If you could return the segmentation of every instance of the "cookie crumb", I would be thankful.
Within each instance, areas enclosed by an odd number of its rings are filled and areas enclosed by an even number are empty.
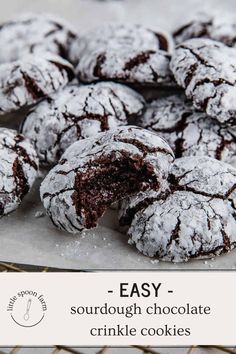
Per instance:
[[[34,214],[35,218],[40,218],[45,216],[45,213],[42,211],[39,211],[35,212],[35,216]]]
[[[151,265],[152,264],[156,264],[159,263],[159,260],[157,259],[153,260],[150,260]]]

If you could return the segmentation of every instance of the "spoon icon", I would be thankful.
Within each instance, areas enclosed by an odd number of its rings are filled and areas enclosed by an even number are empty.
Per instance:
[[[30,317],[29,314],[30,309],[32,302],[32,300],[30,299],[28,299],[27,304],[26,311],[24,315],[24,320],[27,321],[28,321]]]

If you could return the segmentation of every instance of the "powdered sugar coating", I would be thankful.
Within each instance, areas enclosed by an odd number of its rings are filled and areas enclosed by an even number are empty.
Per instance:
[[[148,206],[153,202],[158,200],[165,199],[165,197],[170,191],[169,185],[167,181],[163,181],[162,186],[161,184],[161,189],[157,191],[152,190],[136,193],[138,194],[132,195],[120,201],[118,207],[118,214],[119,222],[120,226],[130,226],[131,223],[133,219],[137,212],[144,209]]]
[[[42,98],[56,91],[67,84],[73,77],[73,68],[67,61],[55,55],[47,54],[41,56],[30,54],[17,61],[0,65],[0,114],[2,114],[17,110],[22,107],[33,104]]]
[[[236,203],[235,195],[236,185],[236,169],[228,164],[208,157],[184,157],[186,158],[176,159],[171,168],[169,179],[171,183],[175,185],[177,189],[181,190],[190,191],[208,196],[221,198],[224,199],[232,199]]]
[[[192,100],[196,108],[206,112],[210,116],[216,119],[221,123],[226,123],[229,125],[235,125],[236,109],[235,97],[236,91],[236,49],[228,47],[221,43],[207,39],[201,39],[197,38],[188,40],[177,47],[172,57],[171,64],[171,68],[178,84],[183,87],[188,98]]]
[[[180,262],[185,262],[192,258],[203,257],[209,258],[232,250],[236,244],[236,231],[234,214],[235,210],[228,202],[221,199],[214,199],[197,194],[178,191],[173,194],[169,195],[166,200],[155,202],[145,209],[139,212],[135,217],[129,230],[130,244],[135,244],[138,250],[149,257],[156,257],[161,260],[165,261]]]
[[[104,49],[109,48],[116,48],[127,47],[142,51],[163,49],[161,50],[169,51],[173,46],[173,40],[170,35],[161,31],[155,32],[139,25],[123,24],[117,23],[119,24],[104,24],[80,36],[78,40],[73,42],[70,55],[74,63],[78,63],[79,61],[85,53],[92,52],[98,48]]]
[[[43,182],[40,191],[43,204],[53,222],[58,228],[63,229],[71,233],[75,233],[87,227],[86,220],[86,210],[80,207],[83,201],[78,198],[83,197],[84,190],[78,189],[78,182],[81,181],[94,174],[95,188],[92,194],[93,202],[93,206],[91,212],[95,212],[94,208],[104,203],[103,200],[109,197],[109,205],[107,203],[102,211],[117,200],[116,190],[117,184],[123,188],[127,182],[126,176],[122,177],[122,171],[119,163],[126,160],[139,170],[138,162],[142,160],[142,165],[148,173],[149,179],[146,180],[142,179],[139,184],[139,191],[148,189],[152,183],[161,187],[163,182],[167,177],[170,164],[173,160],[173,154],[167,143],[160,138],[155,134],[136,127],[121,127],[114,130],[103,133],[99,133],[98,136],[75,142],[68,148],[57,165],[51,170]],[[97,200],[96,196],[96,184],[99,180],[101,176],[106,188]],[[103,176],[104,170],[112,166],[118,166],[116,172],[117,180],[111,179],[114,177],[111,173]],[[101,189],[98,184],[98,191]]]
[[[0,216],[5,215],[15,210],[20,204],[23,198],[27,193],[36,179],[38,166],[38,161],[36,153],[29,141],[15,131],[5,128],[0,128],[0,163],[1,167],[0,176]]]
[[[68,86],[39,103],[34,109],[30,111],[23,123],[22,132],[30,139],[38,154],[41,163],[52,164],[56,163],[68,146],[78,140],[93,136],[100,132],[116,128],[117,126],[126,125],[130,118],[138,116],[143,112],[145,103],[143,97],[133,90],[125,86],[111,82],[102,82],[92,85],[81,86],[71,85]]]
[[[183,262],[195,257],[209,257],[229,251],[235,247],[236,243],[236,225],[235,221],[236,199],[235,188],[236,190],[236,170],[229,165],[211,158],[203,157],[188,157],[177,159],[172,166],[169,178],[171,192],[162,199],[152,200],[147,207],[139,209],[134,217],[128,232],[131,244],[135,244],[139,251],[151,257],[155,256],[165,261]]]
[[[167,86],[175,86],[172,74],[169,67],[170,63],[170,55],[166,52],[162,50],[146,50],[134,49],[131,47],[121,46],[116,48],[111,47],[98,49],[93,51],[87,51],[81,58],[78,65],[77,70],[79,80],[83,82],[92,82],[100,80],[112,80],[120,82],[145,85],[150,85],[154,86],[158,85]]]
[[[76,31],[62,20],[53,16],[45,14],[29,14],[20,15],[16,18],[2,24],[0,28],[0,46],[2,49],[0,55],[0,63],[10,62],[21,59],[25,55],[32,53],[37,53],[39,56],[43,52],[47,51],[53,54],[61,56],[68,59],[68,53],[72,44],[77,38]]]
[[[231,47],[235,47],[236,43],[236,20],[230,16],[222,16],[222,14],[213,16],[209,14],[203,13],[199,14],[191,21],[177,29],[174,33],[174,38],[177,44],[179,44],[189,39],[194,38],[206,38],[211,39],[222,42],[227,45]]]
[[[176,158],[187,156],[209,156],[232,164],[236,166],[236,138],[232,131],[226,129],[216,120],[209,117],[205,114],[198,111],[193,107],[192,103],[186,100],[184,96],[180,95],[174,95],[155,100],[149,104],[144,114],[139,120],[139,126],[155,132],[160,136],[167,141],[175,153]]]

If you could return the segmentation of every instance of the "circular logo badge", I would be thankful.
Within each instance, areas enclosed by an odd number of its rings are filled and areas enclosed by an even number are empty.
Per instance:
[[[31,290],[22,290],[10,298],[7,308],[8,313],[9,312],[12,319],[17,325],[24,327],[33,327],[41,323],[45,316],[47,309],[47,305],[43,294],[38,294],[38,292]]]

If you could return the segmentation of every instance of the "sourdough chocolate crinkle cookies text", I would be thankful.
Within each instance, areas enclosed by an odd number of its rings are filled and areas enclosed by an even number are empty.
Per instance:
[[[0,128],[0,162],[1,168],[0,177],[0,216],[5,215],[15,210],[19,205],[24,197],[28,192],[36,179],[38,167],[38,161],[36,153],[29,141],[19,134],[16,131],[4,128]]]
[[[169,165],[173,160],[173,153],[167,143],[156,135],[143,129],[132,127],[122,127],[115,130],[99,134],[95,137],[76,142],[69,147],[57,165],[49,173],[41,185],[41,198],[49,216],[57,227],[72,233],[80,231],[85,228],[91,228],[96,226],[97,221],[111,204],[125,197],[140,191],[151,189],[157,190],[162,188],[162,184],[168,176]]]
[[[235,205],[236,199],[236,170],[229,165],[214,159],[206,157],[185,157],[175,161],[171,169],[169,177],[170,191],[161,198],[153,196],[153,192],[148,192],[134,202],[131,207],[123,206],[121,216],[126,222],[131,224],[128,233],[131,244],[135,244],[138,250],[146,255],[166,261],[180,262],[199,257],[210,257],[228,252],[236,246],[236,226],[235,221],[236,209]]]
[[[111,82],[102,82],[92,85],[82,86],[70,85],[61,90],[57,93],[52,95],[41,102],[29,112],[22,126],[22,133],[30,139],[38,154],[41,163],[56,163],[69,145],[78,140],[87,138],[95,135],[100,132],[110,130],[122,125],[127,125],[131,119],[135,121],[143,112],[145,105],[144,99],[137,93],[131,89],[125,86]]]

